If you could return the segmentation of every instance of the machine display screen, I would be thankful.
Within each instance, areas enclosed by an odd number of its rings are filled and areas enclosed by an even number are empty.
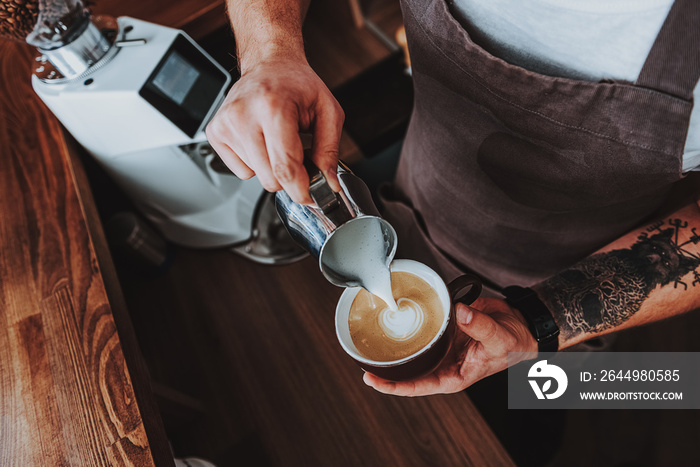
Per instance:
[[[178,35],[169,49],[162,58],[139,92],[142,97],[191,138],[195,136],[210,110],[217,102],[218,96],[228,80],[228,76],[223,72],[204,54],[184,36]]]
[[[154,86],[160,90],[163,94],[171,99],[179,105],[182,105],[188,93],[201,73],[178,53],[173,50],[166,59],[162,67],[153,80]]]

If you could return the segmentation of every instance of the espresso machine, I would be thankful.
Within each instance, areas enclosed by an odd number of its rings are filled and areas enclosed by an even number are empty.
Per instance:
[[[32,84],[35,91],[77,141],[91,154],[126,193],[145,217],[169,240],[177,244],[198,248],[232,246],[234,251],[257,261],[267,263],[283,262],[300,256],[300,251],[289,238],[274,213],[273,197],[265,193],[257,179],[241,180],[229,171],[207,142],[204,129],[220,105],[232,81],[230,74],[184,32],[129,17],[92,16],[80,0],[39,1],[40,9],[35,28],[25,40],[38,49]]]

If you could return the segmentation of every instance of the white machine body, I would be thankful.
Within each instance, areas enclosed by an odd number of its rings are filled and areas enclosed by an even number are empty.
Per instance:
[[[142,212],[173,242],[190,247],[215,247],[240,243],[250,238],[256,207],[264,191],[257,179],[243,181],[225,170],[206,139],[204,129],[222,101],[231,79],[230,75],[190,38],[181,31],[126,17],[119,17],[118,21],[122,48],[106,63],[95,67],[75,80],[51,80],[32,77],[34,90],[81,145],[89,151],[124,190]]]

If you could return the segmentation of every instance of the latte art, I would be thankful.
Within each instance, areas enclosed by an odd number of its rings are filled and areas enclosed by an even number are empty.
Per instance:
[[[423,324],[424,320],[424,314],[422,308],[417,303],[410,299],[406,298],[401,298],[397,300],[398,310],[393,310],[387,307],[380,312],[378,318],[379,324],[382,329],[388,338],[397,341],[403,341],[411,338],[419,331]]]
[[[359,291],[350,308],[348,319],[350,336],[358,352],[366,358],[377,361],[390,361],[399,360],[414,354],[429,344],[442,328],[446,311],[436,291],[423,279],[412,273],[400,271],[391,273],[391,285],[393,296],[398,306],[398,310],[391,310],[384,301],[364,290]]]

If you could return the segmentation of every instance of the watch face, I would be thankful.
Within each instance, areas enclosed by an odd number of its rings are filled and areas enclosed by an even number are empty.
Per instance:
[[[558,350],[558,341],[559,329],[550,311],[547,307],[539,298],[534,290],[517,286],[510,286],[503,289],[503,293],[508,304],[520,311],[523,317],[528,324],[528,328],[535,339],[538,343],[538,347],[541,352],[547,351],[554,352]]]

